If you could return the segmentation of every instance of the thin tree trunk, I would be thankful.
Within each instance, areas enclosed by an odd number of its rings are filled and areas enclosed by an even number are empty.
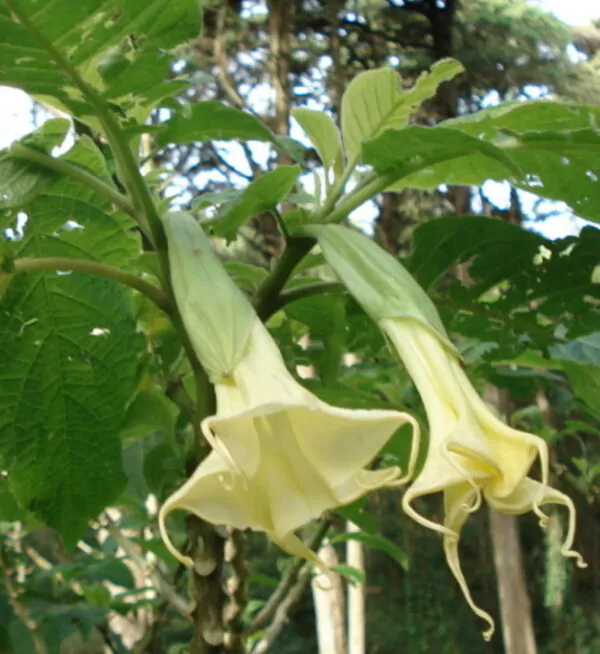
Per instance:
[[[497,582],[505,654],[537,654],[530,599],[527,586],[516,516],[503,514],[490,510],[490,531]],[[501,415],[509,414],[508,397],[492,385],[485,388],[485,400],[497,409]]]
[[[314,577],[311,584],[316,617],[319,654],[346,654],[344,608],[344,600],[342,583],[340,577],[335,575],[330,578],[321,573]],[[329,542],[324,542],[319,551],[319,555],[328,567],[337,565],[339,561],[334,548]]]
[[[365,583],[356,583],[348,584],[347,595],[348,649],[348,654],[366,654],[366,628],[365,617],[366,595]],[[347,540],[346,551],[346,563],[364,573],[365,569],[363,544],[358,540]],[[347,522],[347,531],[351,533],[361,531],[353,522]]]
[[[519,539],[516,516],[498,513],[490,509],[490,528],[498,586],[498,590],[505,654],[536,654],[537,651],[533,626],[530,601],[524,573],[521,547]]]

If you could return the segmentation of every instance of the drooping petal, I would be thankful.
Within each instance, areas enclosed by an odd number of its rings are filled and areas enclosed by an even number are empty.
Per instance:
[[[484,631],[483,636],[486,641],[490,640],[495,630],[495,624],[491,616],[477,605],[474,601],[461,568],[458,548],[462,529],[471,512],[470,508],[473,504],[474,490],[470,484],[464,483],[447,488],[444,492],[444,506],[445,514],[444,525],[448,531],[444,535],[443,541],[446,560],[449,567],[458,583],[469,606],[474,613],[488,623],[489,627]]]
[[[161,507],[158,517],[159,528],[162,538],[170,552],[184,565],[190,567],[194,564],[190,558],[181,554],[173,545],[166,528],[166,518],[173,510],[183,510],[191,513],[204,520],[215,524],[231,526],[238,529],[250,528],[261,531],[271,531],[273,527],[271,521],[271,517],[260,497],[248,492],[249,489],[244,487],[243,480],[233,475],[227,462],[216,451],[210,453],[201,463],[186,483],[168,498]]]
[[[561,549],[562,556],[576,559],[577,566],[581,568],[588,567],[580,554],[572,549],[575,534],[576,520],[576,510],[572,500],[566,494],[526,476],[510,495],[500,498],[492,493],[485,492],[486,500],[491,507],[502,513],[520,515],[532,511],[535,505],[543,505],[558,504],[566,507],[569,512],[569,520],[566,538]],[[541,521],[541,526],[545,528],[545,522]]]

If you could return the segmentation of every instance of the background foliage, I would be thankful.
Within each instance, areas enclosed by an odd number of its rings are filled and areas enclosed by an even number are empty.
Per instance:
[[[432,295],[480,390],[492,384],[506,395],[512,422],[542,435],[552,446],[554,484],[575,498],[579,513],[579,547],[590,564],[588,573],[573,571],[555,556],[562,525],[558,518],[544,540],[532,518],[521,521],[521,537],[539,652],[586,654],[600,647],[597,564],[600,409],[599,255],[598,208],[600,204],[598,29],[573,30],[524,0],[405,1],[283,0],[199,3],[189,1],[71,0],[5,0],[0,3],[0,83],[24,89],[41,106],[39,128],[0,156],[0,531],[1,535],[0,652],[180,652],[193,637],[194,626],[187,617],[188,580],[156,537],[156,506],[183,481],[199,452],[190,424],[195,388],[176,328],[146,296],[118,283],[115,270],[153,285],[160,275],[160,261],[132,214],[144,197],[122,173],[126,156],[107,145],[117,127],[141,153],[140,164],[156,205],[182,207],[211,222],[216,245],[235,281],[256,297],[286,247],[282,231],[306,220],[324,183],[321,162],[339,169],[339,147],[326,120],[313,125],[296,109],[314,109],[340,120],[342,93],[357,73],[389,65],[401,73],[406,90],[438,60],[451,55],[465,66],[464,74],[414,99],[418,110],[405,131],[364,133],[363,162],[390,179],[372,201],[349,217],[401,260]],[[445,566],[438,539],[402,517],[397,494],[382,493],[327,518],[330,537],[344,530],[344,518],[355,520],[367,538],[368,652],[484,652],[478,628]],[[333,284],[320,296],[305,290],[333,277],[314,252],[297,265],[269,324],[290,366],[313,366],[305,385],[327,401],[345,406],[406,408],[425,418],[417,394],[389,354],[379,333],[357,306]],[[230,587],[228,629],[253,631],[249,643],[257,643],[275,627],[272,619],[260,625],[261,607],[294,569],[288,557],[260,537],[229,534],[226,576],[248,584],[247,598]],[[467,531],[461,547],[476,598],[498,614],[492,545],[485,512]],[[314,612],[309,594],[304,593],[272,650],[285,654],[316,651]],[[550,240],[536,224],[554,213],[591,220],[577,235]],[[399,435],[381,455],[401,463],[407,456]],[[181,515],[174,537],[183,546],[188,526]],[[88,268],[68,269],[61,257],[85,261]],[[362,107],[361,127],[380,105]],[[99,121],[97,106],[108,106],[111,119]],[[299,127],[323,144],[314,150]],[[571,43],[582,53],[579,61],[568,54]],[[504,652],[500,635],[490,647]],[[94,262],[109,272],[97,277]],[[546,105],[539,96],[563,101]]]

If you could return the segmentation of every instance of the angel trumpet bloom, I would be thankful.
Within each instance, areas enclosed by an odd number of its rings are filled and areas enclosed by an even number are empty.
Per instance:
[[[400,468],[394,467],[374,471],[365,468],[400,427],[409,422],[413,427],[413,443],[407,476],[412,473],[416,460],[419,424],[409,415],[393,410],[354,410],[335,407],[321,401],[297,382],[288,371],[275,342],[252,309],[243,308],[244,317],[232,331],[224,320],[218,336],[218,349],[210,351],[210,331],[229,315],[231,301],[248,303],[218,262],[198,224],[186,214],[177,214],[167,225],[170,255],[175,252],[180,263],[189,274],[197,266],[210,266],[210,275],[200,274],[210,284],[219,284],[218,293],[204,285],[205,297],[191,307],[192,275],[188,275],[186,282],[172,278],[178,306],[188,306],[181,314],[192,343],[201,342],[196,351],[202,362],[206,353],[210,354],[210,370],[215,386],[218,412],[202,421],[201,430],[213,449],[183,486],[166,499],[159,512],[159,527],[165,543],[174,556],[189,567],[194,562],[174,547],[167,532],[165,520],[170,512],[178,509],[190,512],[211,523],[264,532],[284,550],[323,566],[318,558],[293,532],[325,511],[354,501],[370,490],[402,481]],[[202,335],[195,332],[209,325]]]
[[[571,550],[575,526],[575,508],[569,497],[548,486],[548,452],[546,443],[539,437],[510,427],[497,417],[476,392],[462,368],[459,355],[448,337],[435,307],[425,292],[399,262],[367,238],[347,228],[332,225],[304,227],[303,234],[316,237],[327,261],[369,315],[378,323],[394,352],[400,357],[417,388],[424,404],[429,424],[429,449],[423,468],[403,497],[403,508],[407,514],[421,524],[442,534],[446,559],[472,610],[490,624],[483,638],[490,639],[495,628],[491,616],[474,603],[460,566],[458,547],[461,531],[469,515],[478,508],[483,497],[496,510],[512,515],[535,511],[544,527],[547,518],[540,508],[545,504],[561,504],[569,509],[569,526],[562,552],[564,556],[576,558],[579,567],[586,567],[580,555]],[[443,525],[432,521],[418,513],[413,504],[417,497],[443,492],[445,512]],[[532,465],[539,456],[542,480],[536,481],[527,476]]]
[[[490,639],[494,629],[493,619],[474,603],[460,566],[458,547],[461,531],[470,513],[477,509],[483,496],[492,508],[503,513],[520,514],[532,511],[539,516],[541,525],[545,527],[546,517],[540,507],[545,504],[561,504],[569,509],[569,525],[567,537],[561,551],[564,556],[576,558],[578,566],[585,567],[582,557],[572,550],[575,526],[575,508],[569,497],[548,486],[548,455],[546,443],[539,437],[510,427],[497,417],[474,389],[456,357],[430,332],[412,320],[384,319],[380,324],[410,374],[423,400],[429,424],[429,449],[423,468],[403,497],[403,508],[407,514],[421,524],[442,533],[446,559],[472,610],[490,625],[483,638]],[[415,498],[443,491],[445,512],[444,525],[430,521],[414,509]],[[541,466],[541,482],[528,477],[529,470],[538,455]]]

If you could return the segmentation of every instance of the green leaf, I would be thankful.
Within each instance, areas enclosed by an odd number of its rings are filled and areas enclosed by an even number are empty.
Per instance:
[[[166,443],[161,443],[148,452],[145,457],[143,468],[145,480],[149,490],[153,493],[160,495],[163,487],[170,477],[175,483],[179,477],[179,470],[183,469],[183,462],[177,458],[170,445]]]
[[[366,582],[366,576],[364,572],[353,566],[346,564],[340,564],[330,567],[332,571],[336,572],[348,580],[349,582],[354,583],[362,584]]]
[[[348,532],[337,535],[331,539],[333,543],[344,542],[350,540],[355,540],[362,543],[368,547],[382,551],[392,557],[406,572],[409,567],[407,554],[400,548],[390,540],[382,536],[371,534],[360,531],[358,532]]]
[[[49,183],[58,176],[55,172],[29,162],[13,157],[9,150],[0,151],[0,209],[21,208],[31,201],[46,188]],[[70,122],[65,119],[49,119],[40,128],[21,139],[19,143],[41,150],[48,155],[54,147],[63,142],[70,128]]]
[[[4,272],[0,268],[0,304],[2,301],[2,299],[9,286],[13,276]]]
[[[135,588],[135,581],[131,571],[127,565],[120,559],[113,557],[108,557],[85,567],[85,576],[89,579],[94,581],[103,582],[107,581],[115,585],[129,589]]]
[[[344,518],[352,522],[360,528],[363,533],[374,534],[379,528],[376,518],[365,510],[366,499],[364,497],[346,506],[335,509],[334,513],[341,515]]]
[[[257,291],[260,286],[268,275],[268,270],[264,268],[256,266],[240,261],[232,261],[224,264],[224,266],[231,277],[235,281],[237,285],[253,293]]]
[[[452,184],[482,185],[488,179],[506,180],[515,176],[522,177],[520,169],[503,150],[488,142],[475,138],[456,129],[437,127],[411,126],[400,130],[392,129],[363,144],[363,160],[380,174],[392,174],[402,181],[394,186],[394,190],[410,186],[433,189],[443,183]]]
[[[337,376],[345,349],[345,301],[342,294],[333,294],[329,293],[301,299],[286,305],[285,312],[288,316],[308,326],[312,344],[308,354],[314,364],[321,379],[325,385],[333,383]],[[320,347],[313,341],[322,342]]]
[[[197,36],[201,20],[201,3],[179,0],[86,0],[79,2],[68,0],[55,0],[41,12],[38,0],[11,0],[0,5],[0,84],[21,88],[27,92],[77,116],[81,119],[93,113],[69,74],[64,60],[69,63],[95,92],[113,100],[122,100],[127,110],[139,113],[141,108],[148,108],[170,92],[165,84],[172,59],[167,50]],[[55,54],[56,50],[64,57],[62,63]],[[174,83],[173,93],[182,87]]]
[[[0,476],[0,523],[3,522],[22,521],[26,512],[22,509],[19,505],[11,491],[8,484],[8,479],[4,476]]]
[[[548,131],[576,130],[594,127],[600,118],[600,108],[592,105],[580,105],[544,100],[506,102],[505,103],[462,116],[444,121],[442,125],[457,128],[479,138],[493,139],[502,134],[504,130],[510,130],[521,133]]]
[[[592,364],[584,364],[572,361],[562,361],[562,367],[568,377],[573,389],[574,394],[585,402],[589,407],[600,415],[600,367]]]
[[[523,171],[524,177],[513,180],[516,185],[540,196],[567,202],[577,215],[596,221],[598,217],[597,208],[600,196],[600,139],[597,129],[600,113],[599,107],[567,104],[545,101],[510,103],[481,111],[471,115],[445,121],[441,125],[459,129],[471,135],[490,140],[504,147],[511,158]],[[466,178],[464,170],[452,170],[448,164],[439,166],[437,180],[447,177],[445,183],[471,183]],[[471,157],[471,167],[476,168],[483,166],[490,169],[491,161],[484,162],[479,155]],[[419,177],[409,180],[411,184],[421,187],[425,180]]]
[[[529,266],[535,254],[547,241],[541,236],[505,221],[478,216],[447,216],[424,222],[417,226],[413,234],[413,253],[404,263],[409,270],[426,289],[434,285],[447,270],[457,264],[465,262],[474,256],[485,261],[486,271],[485,286],[489,287],[510,277],[525,266]]]
[[[517,180],[519,187],[541,196],[555,200],[561,200],[567,203],[577,215],[600,223],[597,210],[600,203],[600,135],[596,127],[568,132],[545,132],[524,134],[506,151],[525,173],[525,179]]]
[[[580,337],[569,342],[555,345],[548,350],[553,360],[558,360],[562,369],[567,375],[571,383],[575,395],[582,399],[590,408],[600,413],[600,330]]]
[[[252,217],[275,208],[278,203],[285,199],[293,187],[301,171],[298,165],[292,166],[280,166],[274,170],[266,173],[251,183],[238,198],[224,208],[222,213],[211,224],[214,234],[224,237],[229,241],[233,240],[241,226]]]
[[[68,548],[75,544],[89,520],[116,498],[124,485],[119,434],[127,402],[132,394],[136,374],[138,345],[130,290],[109,281],[71,271],[20,274],[13,277],[0,306],[0,450],[8,469],[10,489],[21,505],[58,530]],[[113,214],[111,205],[74,180],[58,178],[29,206],[21,240],[12,242],[16,257],[85,257],[121,267],[139,251],[138,239],[125,229],[132,224],[120,214]],[[82,139],[64,158],[86,167],[101,176],[106,174],[103,158],[90,141]],[[5,217],[2,228],[10,226]]]
[[[600,330],[580,337],[567,343],[558,344],[550,348],[550,354],[553,359],[566,360],[584,364],[591,364],[600,367]]]
[[[165,129],[156,137],[157,145],[163,145],[170,143],[184,144],[194,141],[200,142],[210,140],[255,140],[275,143],[275,136],[262,121],[251,114],[228,106],[218,101],[207,101],[184,107],[165,123]]]
[[[111,600],[111,595],[109,590],[103,586],[91,586],[81,585],[86,602],[92,607],[100,609],[106,609],[110,606]]]
[[[178,413],[174,404],[166,398],[163,392],[156,390],[143,390],[138,392],[133,401],[127,409],[121,434],[122,439],[133,439],[144,437],[153,432],[161,431],[167,437],[174,435],[175,423]]]
[[[337,175],[341,174],[344,165],[340,132],[337,126],[331,117],[321,111],[300,108],[292,110],[292,115],[297,121],[308,136],[311,142],[315,148],[323,164],[326,169],[333,169]]]
[[[399,75],[391,68],[362,72],[353,79],[342,98],[341,121],[344,145],[349,161],[356,161],[361,153],[361,145],[365,140],[374,138],[389,128],[404,128],[407,124],[411,113],[425,101],[434,96],[440,83],[451,79],[463,70],[462,65],[453,59],[443,59],[433,65],[430,73],[424,72],[417,80],[413,88],[407,91],[399,90],[400,82]]]
[[[10,487],[19,502],[59,531],[68,547],[73,547],[90,519],[117,497],[125,482],[121,469],[119,431],[125,404],[131,392],[135,371],[135,328],[126,292],[112,283],[73,273],[68,275],[28,274],[15,279],[3,301],[3,322],[0,334],[0,449],[8,465]]]

